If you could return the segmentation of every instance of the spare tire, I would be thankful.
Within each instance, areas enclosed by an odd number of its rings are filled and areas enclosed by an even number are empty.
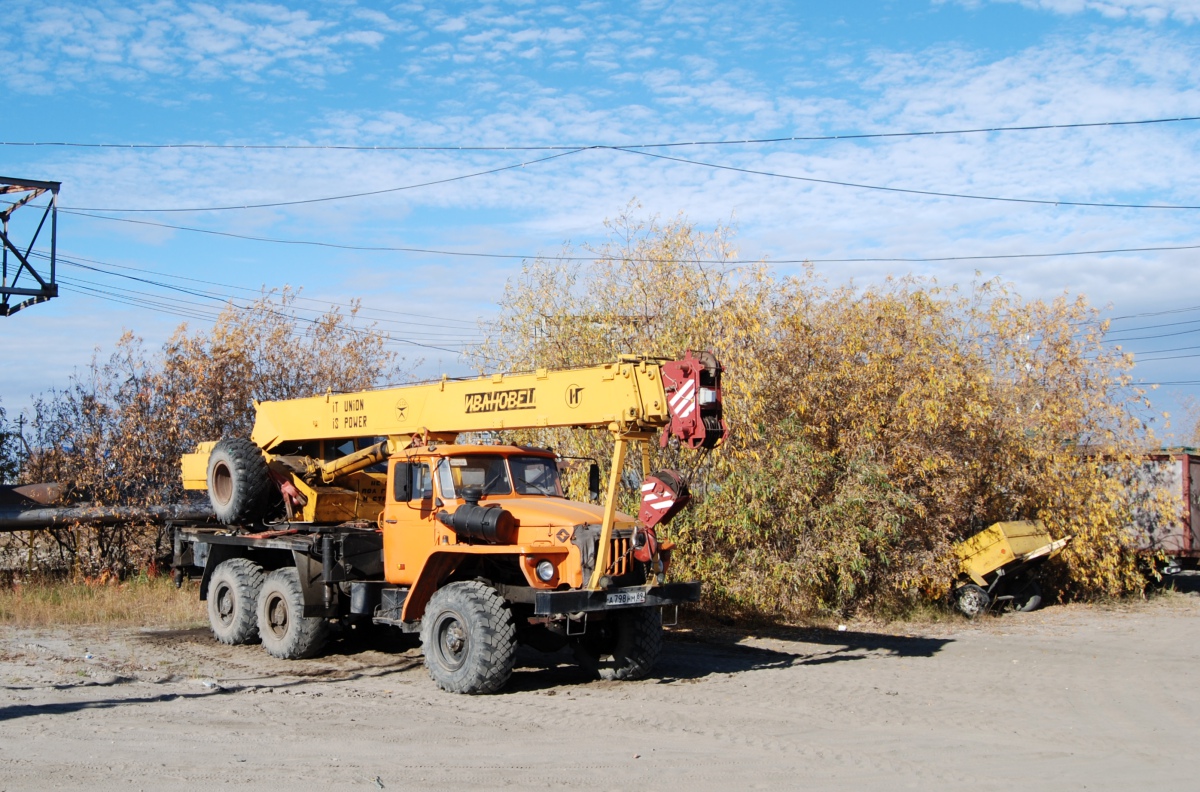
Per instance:
[[[207,485],[210,502],[218,520],[225,525],[253,522],[262,518],[269,503],[271,482],[266,462],[260,449],[247,438],[224,438],[217,443],[210,454],[207,469]]]

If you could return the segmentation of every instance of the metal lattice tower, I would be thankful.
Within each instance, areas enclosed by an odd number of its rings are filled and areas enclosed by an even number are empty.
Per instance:
[[[0,275],[0,316],[9,316],[24,308],[58,297],[58,286],[55,279],[56,261],[57,199],[61,183],[0,177],[0,195],[18,195],[17,200],[7,202],[0,211],[0,244],[2,248],[2,271]],[[50,200],[43,209],[41,218],[23,250],[10,237],[10,219],[16,210],[46,193],[50,193]],[[46,227],[49,219],[50,249],[48,263],[39,268],[34,266],[30,260],[34,245]],[[10,297],[27,298],[15,304],[10,303]],[[20,282],[23,275],[27,275],[24,282]]]

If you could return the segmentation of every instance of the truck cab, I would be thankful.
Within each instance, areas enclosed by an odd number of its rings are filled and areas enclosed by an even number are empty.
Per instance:
[[[546,591],[580,589],[593,572],[604,509],[599,505],[567,500],[562,491],[557,457],[549,450],[503,445],[493,446],[452,444],[407,450],[391,458],[387,501],[379,522],[383,538],[384,576],[389,583],[413,587],[431,557],[438,554],[458,557],[494,583]],[[608,584],[645,584],[648,569],[628,563],[628,551],[636,520],[628,514],[616,512],[609,568],[604,571]],[[473,523],[441,519],[437,515],[457,515],[468,509],[477,517]]]

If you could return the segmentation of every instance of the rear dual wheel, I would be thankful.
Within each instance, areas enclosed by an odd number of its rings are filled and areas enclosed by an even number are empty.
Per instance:
[[[328,639],[329,625],[324,617],[304,617],[304,600],[298,572],[295,567],[286,567],[272,571],[267,575],[258,598],[257,611],[258,632],[265,650],[272,656],[283,659],[300,659],[312,657],[319,653]]]

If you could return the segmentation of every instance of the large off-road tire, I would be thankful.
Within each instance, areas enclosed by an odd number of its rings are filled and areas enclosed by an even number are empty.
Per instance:
[[[990,608],[991,602],[989,595],[979,586],[973,583],[969,583],[956,588],[953,593],[953,602],[956,609],[969,618],[975,618],[985,613]]]
[[[662,614],[659,608],[636,608],[612,612],[607,619],[589,624],[586,633],[574,642],[574,654],[581,666],[604,680],[636,680],[648,677],[660,654],[662,646]]]
[[[283,659],[299,659],[313,657],[322,649],[328,637],[329,625],[323,617],[304,617],[303,612],[304,604],[299,575],[295,567],[286,567],[274,571],[267,575],[259,594],[257,612],[258,632],[264,648],[270,655]]]
[[[516,631],[511,611],[495,589],[480,581],[462,581],[448,584],[434,593],[426,607],[421,626],[421,639],[425,664],[434,682],[448,692],[467,694],[487,694],[500,690],[511,676],[515,659]]]
[[[209,457],[207,472],[207,486],[210,502],[219,521],[224,524],[238,524],[256,521],[262,517],[269,503],[272,485],[266,462],[261,451],[254,443],[244,438],[225,438],[217,442]]]
[[[236,645],[256,642],[259,637],[257,610],[259,595],[265,576],[260,566],[246,558],[234,558],[225,561],[218,565],[212,574],[208,584],[207,607],[211,628],[215,638],[222,643]]]

